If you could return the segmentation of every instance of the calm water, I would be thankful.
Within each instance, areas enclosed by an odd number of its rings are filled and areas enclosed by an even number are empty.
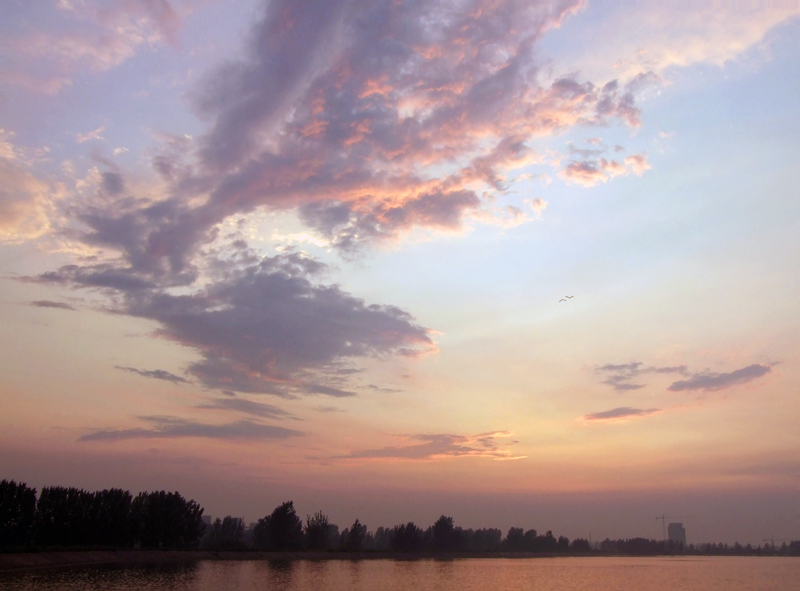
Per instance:
[[[259,590],[282,591],[416,591],[420,590],[453,591],[581,590],[602,591],[650,591],[659,590],[682,591],[800,591],[800,558],[725,557],[695,558],[597,558],[422,560],[416,561],[379,560],[349,561],[342,560],[277,562],[237,561],[224,562],[204,561],[189,565],[130,567],[87,567],[0,574],[0,590],[5,591],[71,591],[88,590],[121,591],[146,589],[150,591],[244,591]]]

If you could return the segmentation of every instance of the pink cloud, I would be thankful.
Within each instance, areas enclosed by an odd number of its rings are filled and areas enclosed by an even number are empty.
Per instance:
[[[407,461],[428,461],[462,457],[479,457],[497,460],[512,460],[523,459],[527,456],[514,455],[510,450],[504,448],[502,438],[507,438],[514,435],[506,430],[472,435],[436,434],[411,435],[404,436],[408,443],[403,445],[355,451],[334,459],[391,459]]]
[[[6,83],[31,91],[54,95],[70,83],[75,74],[87,69],[99,72],[113,68],[134,56],[143,47],[151,47],[161,42],[165,42],[175,47],[179,46],[180,17],[167,0],[123,0],[109,4],[90,0],[85,2],[61,0],[56,4],[54,18],[48,23],[42,18],[28,19],[27,11],[36,9],[19,2],[9,16],[10,21],[20,25],[14,28],[21,31],[7,41],[13,49],[2,77]],[[30,22],[37,22],[37,28],[31,28]],[[30,71],[37,71],[37,76],[30,75]]]
[[[353,393],[316,375],[339,360],[380,355],[417,356],[436,349],[429,332],[399,308],[367,304],[333,286],[318,285],[303,271],[286,272],[277,259],[258,259],[243,246],[235,259],[220,262],[203,250],[220,237],[220,222],[261,209],[293,212],[321,240],[348,254],[375,242],[393,240],[416,228],[453,232],[463,228],[466,218],[499,211],[509,225],[528,219],[520,208],[494,205],[508,189],[508,172],[541,160],[532,146],[540,137],[558,134],[575,126],[638,125],[639,112],[630,89],[613,81],[599,85],[569,76],[541,84],[536,46],[543,34],[580,6],[578,1],[550,2],[472,0],[455,8],[450,2],[398,3],[363,0],[272,0],[254,27],[246,56],[211,73],[193,99],[197,108],[212,121],[209,132],[200,138],[166,137],[150,161],[162,178],[168,196],[160,200],[137,194],[124,171],[104,162],[111,170],[98,175],[98,197],[71,210],[84,245],[121,255],[96,264],[70,265],[41,276],[39,280],[103,290],[121,296],[121,312],[159,322],[161,335],[195,350],[201,359],[188,368],[189,374],[210,388],[279,395],[318,394],[343,397]],[[138,17],[157,40],[168,39],[160,3],[123,3],[117,12],[96,16],[100,24]],[[627,172],[622,164],[604,158],[569,165],[567,171],[585,185]],[[192,294],[175,295],[165,290],[182,285]],[[539,214],[547,204],[537,199],[531,206]]]
[[[569,182],[587,187],[592,187],[599,183],[607,181],[617,176],[626,176],[631,174],[641,175],[651,167],[643,154],[636,154],[626,158],[622,163],[615,160],[602,157],[595,159],[590,158],[579,161],[571,161],[559,174],[563,178]]]
[[[630,169],[633,173],[640,176],[647,170],[651,168],[644,155],[639,154],[635,154],[626,158],[625,163]]]
[[[589,414],[582,418],[586,421],[603,421],[620,420],[645,417],[662,411],[656,408],[642,409],[627,407],[620,407],[606,411]]]

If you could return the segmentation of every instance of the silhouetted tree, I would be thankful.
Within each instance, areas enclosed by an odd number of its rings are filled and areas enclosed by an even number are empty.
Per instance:
[[[271,542],[269,528],[269,524],[270,516],[268,515],[257,521],[253,531],[253,543],[256,549],[263,550],[267,550],[271,549]]]
[[[327,550],[329,542],[329,535],[330,525],[328,517],[319,511],[312,516],[307,516],[305,528],[305,536],[307,547],[312,550]]]
[[[240,550],[244,549],[243,536],[244,538],[244,522],[243,518],[229,516],[225,516],[223,519],[217,518],[212,525],[209,535],[205,544],[209,549],[218,550]]]
[[[412,522],[395,526],[392,530],[390,544],[392,549],[405,552],[418,551],[422,549],[424,532]]]
[[[255,529],[254,536],[256,546],[261,549],[280,551],[292,551],[301,549],[303,542],[303,524],[296,514],[292,501],[288,501],[279,506],[269,515],[259,520]]]
[[[591,546],[588,540],[580,538],[577,538],[572,541],[571,546],[572,552],[581,553],[591,552]]]
[[[478,552],[493,552],[501,550],[502,538],[502,531],[495,528],[476,529],[471,537],[471,543],[466,547],[470,550]]]
[[[434,550],[439,551],[453,551],[457,548],[459,535],[454,526],[454,522],[453,518],[442,515],[432,526],[432,545]]]
[[[386,550],[390,549],[391,545],[392,535],[393,530],[383,527],[378,527],[374,535],[374,549],[379,550]]]
[[[124,547],[132,545],[133,533],[131,526],[131,512],[132,496],[130,492],[122,489],[107,489],[93,493],[89,514],[91,537],[90,543],[107,546]]]
[[[557,542],[557,546],[556,551],[558,552],[565,553],[569,551],[570,546],[570,542],[568,538],[564,536],[559,536]]]
[[[327,548],[336,548],[340,547],[341,541],[341,536],[338,525],[334,524],[329,524],[328,530],[327,541]]]
[[[37,501],[35,523],[35,540],[38,545],[49,546],[85,545],[93,542],[89,530],[91,505],[93,501],[93,495],[81,489],[60,487],[44,487]]]
[[[536,529],[530,529],[525,532],[524,539],[524,547],[525,551],[533,552],[537,551],[538,545],[538,537]]]
[[[505,549],[511,552],[520,552],[525,550],[526,542],[523,528],[511,527],[508,532],[504,543]]]
[[[537,536],[537,550],[539,551],[552,553],[558,551],[558,541],[553,535],[552,531],[548,530],[544,536]]]
[[[0,483],[0,546],[25,545],[30,544],[32,540],[33,526],[36,509],[36,489],[30,488],[24,483],[18,483],[4,479]]]
[[[344,550],[355,552],[360,551],[365,546],[365,542],[367,538],[367,527],[361,524],[357,518],[352,526],[346,529],[342,532],[341,545]]]
[[[136,540],[143,546],[169,549],[196,547],[206,527],[202,520],[203,508],[193,500],[187,501],[177,492],[171,493],[159,491],[157,492],[142,492],[133,501],[131,507],[132,524]]]

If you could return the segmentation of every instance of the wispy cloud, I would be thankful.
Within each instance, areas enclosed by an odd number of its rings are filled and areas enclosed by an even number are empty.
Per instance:
[[[361,387],[364,389],[380,392],[389,393],[396,393],[403,392],[403,389],[392,388],[381,386],[374,384],[369,384]]]
[[[335,459],[392,459],[424,461],[461,457],[482,457],[498,460],[511,460],[522,459],[527,456],[515,455],[504,447],[515,442],[506,443],[501,440],[512,436],[512,432],[504,431],[498,431],[472,435],[434,434],[412,435],[402,436],[407,440],[420,443],[374,449],[355,451]]]
[[[280,440],[304,435],[302,432],[271,425],[267,425],[249,420],[245,420],[222,424],[208,424],[172,416],[143,416],[138,419],[154,425],[149,428],[116,429],[95,431],[79,438],[80,442],[103,441],[110,442],[131,439],[163,439],[186,438],[201,438],[225,440],[258,440],[273,439]]]
[[[14,50],[10,53],[2,77],[5,82],[29,91],[55,94],[71,84],[74,76],[85,71],[99,72],[114,68],[132,57],[144,47],[151,48],[162,42],[175,46],[179,46],[180,17],[167,0],[130,0],[108,3],[91,0],[60,0],[45,8],[38,3],[19,2],[8,4],[4,15],[13,34],[7,40]]]
[[[713,373],[709,372],[693,374],[689,379],[675,382],[669,386],[668,390],[673,391],[691,391],[695,390],[708,391],[714,391],[721,390],[744,384],[759,378],[771,372],[773,366],[762,364],[755,364],[727,373]]]
[[[595,159],[587,159],[571,162],[559,173],[561,177],[570,182],[587,187],[592,187],[599,183],[607,181],[617,176],[626,176],[633,173],[640,177],[646,170],[651,168],[644,154],[636,154],[626,158],[621,162],[614,159],[607,159],[603,157]]]
[[[257,402],[239,397],[225,397],[227,398],[215,399],[206,404],[198,405],[197,408],[223,410],[243,413],[264,418],[282,419],[285,418],[295,418],[292,414],[280,408],[273,405]]]
[[[596,421],[620,419],[642,417],[650,415],[661,411],[661,409],[655,408],[645,409],[641,409],[629,407],[619,407],[610,410],[584,415],[583,420],[590,421]]]
[[[64,310],[77,311],[77,309],[70,305],[65,303],[47,300],[37,300],[30,302],[31,306],[46,308],[62,309]]]
[[[325,413],[339,413],[344,412],[343,410],[337,407],[329,406],[319,406],[314,409],[318,411],[318,412]]]
[[[93,140],[103,140],[102,132],[105,130],[105,126],[101,126],[96,129],[92,131],[84,133],[77,133],[75,137],[75,141],[80,144]]]
[[[49,181],[40,178],[35,174],[30,161],[14,144],[14,134],[0,129],[0,245],[4,242],[15,243],[40,237],[50,230],[50,219],[54,201],[61,195],[61,189]]]
[[[188,380],[165,370],[143,370],[131,367],[121,366],[115,366],[115,368],[121,370],[148,378],[157,379],[174,383],[190,383]]]
[[[615,390],[622,391],[637,390],[645,387],[647,385],[642,383],[637,383],[637,379],[646,374],[667,374],[676,373],[682,375],[688,375],[688,371],[686,366],[666,366],[662,367],[652,366],[645,366],[643,362],[632,362],[625,364],[608,364],[601,366],[595,368],[595,372],[602,375],[607,376],[602,383],[612,386]]]

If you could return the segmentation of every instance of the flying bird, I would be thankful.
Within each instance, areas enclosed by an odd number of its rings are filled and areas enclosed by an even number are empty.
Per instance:
[[[564,296],[568,299],[571,299],[575,296]]]
[[[562,299],[558,301],[560,302],[558,303],[563,302],[567,301],[568,300]]]

